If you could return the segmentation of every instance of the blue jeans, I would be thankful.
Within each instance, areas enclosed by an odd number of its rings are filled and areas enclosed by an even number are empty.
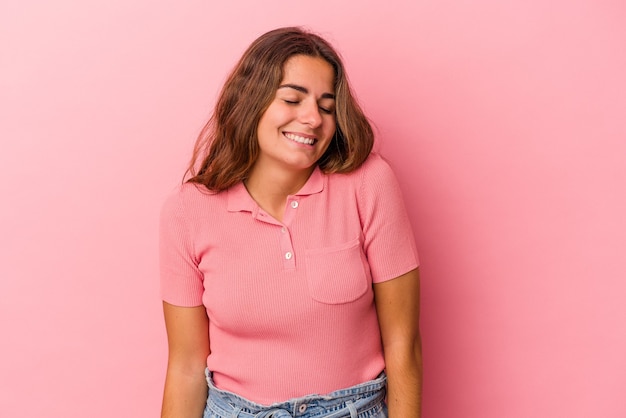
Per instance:
[[[348,388],[339,390],[326,395],[310,395],[267,406],[255,403],[230,392],[217,389],[214,385],[210,371],[206,372],[209,392],[203,418],[336,418],[387,418],[387,408],[384,400],[386,393],[386,377],[383,372],[377,379]]]

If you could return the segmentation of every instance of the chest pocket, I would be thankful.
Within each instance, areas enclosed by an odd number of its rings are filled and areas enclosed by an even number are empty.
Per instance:
[[[362,254],[359,239],[354,240],[337,246],[305,250],[307,283],[310,295],[314,300],[327,304],[339,304],[351,302],[365,294],[368,288],[368,280],[364,264],[364,258]]]

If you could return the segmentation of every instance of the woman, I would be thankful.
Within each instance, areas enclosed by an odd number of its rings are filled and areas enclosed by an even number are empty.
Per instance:
[[[378,417],[407,418],[420,416],[421,354],[418,326],[419,294],[418,260],[409,223],[395,177],[386,163],[372,152],[373,130],[352,96],[340,57],[324,39],[298,28],[281,28],[262,35],[249,47],[224,85],[213,116],[198,139],[190,167],[191,177],[168,198],[162,210],[160,237],[162,294],[169,349],[162,417]]]

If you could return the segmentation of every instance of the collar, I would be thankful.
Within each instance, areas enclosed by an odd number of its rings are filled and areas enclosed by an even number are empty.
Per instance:
[[[242,182],[241,181],[227,190],[227,210],[230,212],[234,212],[245,211],[253,213],[257,212],[259,208],[258,204],[253,200]],[[305,184],[294,196],[304,196],[319,193],[323,191],[325,183],[325,176],[318,167],[316,167]]]

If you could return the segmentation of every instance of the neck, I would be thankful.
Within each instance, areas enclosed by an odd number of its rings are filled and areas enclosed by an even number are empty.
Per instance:
[[[308,169],[295,172],[291,170],[286,170],[275,166],[270,169],[269,167],[258,167],[256,164],[252,169],[249,176],[244,182],[249,194],[257,203],[262,208],[276,219],[282,222],[282,217],[287,197],[296,193],[303,187],[314,170],[315,166]]]

